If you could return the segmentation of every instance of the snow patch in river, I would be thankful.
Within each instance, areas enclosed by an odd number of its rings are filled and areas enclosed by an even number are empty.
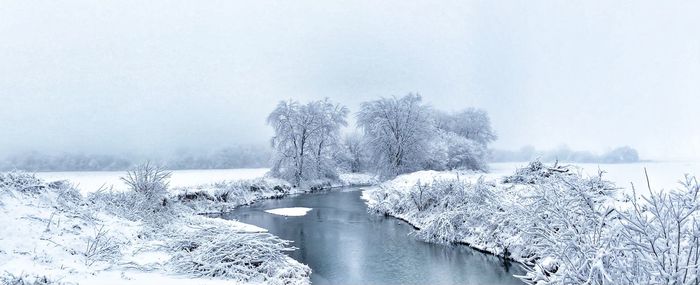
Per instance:
[[[298,207],[294,207],[290,208],[281,208],[265,210],[265,212],[277,215],[288,216],[303,216],[307,214],[308,212],[312,210],[312,208]]]

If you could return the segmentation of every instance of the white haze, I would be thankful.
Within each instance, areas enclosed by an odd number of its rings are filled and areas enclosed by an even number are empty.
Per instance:
[[[361,101],[418,91],[434,107],[450,110],[471,106],[487,109],[499,137],[493,147],[513,149],[530,144],[542,149],[562,145],[595,151],[626,144],[636,147],[645,159],[700,159],[700,135],[695,127],[700,120],[700,1],[243,1],[4,1],[0,2],[0,156],[26,151],[107,153],[118,152],[161,153],[183,148],[208,149],[234,144],[267,143],[272,132],[264,120],[280,99],[292,98],[303,101],[328,97],[356,111]]]

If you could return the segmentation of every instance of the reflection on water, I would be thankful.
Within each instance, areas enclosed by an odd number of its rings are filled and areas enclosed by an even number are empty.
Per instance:
[[[351,191],[355,188],[342,191],[299,195],[277,200],[266,200],[249,207],[244,207],[225,215],[225,218],[234,219],[268,229],[272,233],[284,239],[291,240],[298,249],[288,255],[310,266],[313,271],[311,279],[314,284],[523,284],[511,275],[522,273],[517,266],[504,266],[502,260],[494,256],[481,253],[464,246],[447,246],[424,243],[411,236],[412,227],[396,219],[368,214],[366,206],[360,198],[360,191]],[[314,208],[305,217],[284,217],[264,212],[264,210],[284,207],[305,207]]]

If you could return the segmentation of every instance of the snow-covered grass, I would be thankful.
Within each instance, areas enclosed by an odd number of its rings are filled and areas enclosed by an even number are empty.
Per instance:
[[[11,284],[42,282],[76,284],[151,284],[156,281],[166,284],[188,283],[207,284],[220,284],[222,280],[247,283],[304,284],[309,282],[310,269],[285,255],[284,251],[293,250],[288,242],[266,233],[263,229],[237,222],[200,216],[194,211],[171,198],[166,203],[147,206],[137,200],[148,201],[134,192],[96,192],[85,198],[67,182],[46,182],[28,173],[1,173],[0,178],[0,239],[0,279]],[[231,249],[221,253],[222,247]]]
[[[266,177],[249,180],[238,180],[224,181],[190,187],[177,187],[171,190],[172,197],[177,201],[193,209],[199,213],[217,213],[229,211],[239,206],[249,204],[261,199],[280,198],[289,194],[300,193],[304,192],[307,188],[293,188],[290,183],[280,179]]]
[[[700,227],[696,221],[700,218],[699,185],[693,177],[683,178],[683,185],[669,192],[648,188],[645,196],[620,190],[600,173],[589,175],[574,168],[555,165],[545,165],[535,162],[506,176],[465,175],[455,172],[424,171],[403,175],[364,192],[363,196],[372,211],[404,219],[418,228],[417,236],[429,242],[446,243],[462,243],[521,262],[531,269],[522,280],[535,284],[696,284],[698,278],[698,258],[700,254]]]
[[[290,208],[280,208],[265,210],[265,212],[277,215],[286,216],[298,217],[299,216],[305,216],[308,212],[312,210],[312,208],[300,207],[292,207]]]
[[[304,182],[301,187],[294,187],[287,181],[266,176],[261,178],[246,180],[232,180],[200,185],[192,187],[176,187],[170,191],[175,199],[201,213],[216,213],[229,211],[236,207],[249,204],[262,199],[280,198],[286,195],[310,192],[337,187],[374,185],[378,183],[378,176],[362,173],[339,174],[339,179],[334,181],[326,179],[321,179]]]
[[[310,269],[285,255],[284,251],[294,250],[289,243],[267,233],[265,229],[235,221],[200,216],[199,213],[228,211],[240,205],[249,204],[261,199],[275,198],[333,186],[365,185],[376,183],[376,177],[365,174],[343,174],[338,181],[317,181],[305,183],[304,187],[294,188],[285,181],[264,176],[265,169],[258,170],[198,171],[175,171],[166,192],[132,191],[118,179],[127,173],[121,172],[42,173],[37,175],[18,172],[0,173],[0,249],[0,283],[17,284],[65,283],[70,284],[220,284],[234,282],[281,284],[304,284],[309,282]],[[79,190],[65,178],[77,178],[81,186]],[[155,188],[161,189],[167,186],[145,180],[145,185],[161,185]],[[39,177],[49,177],[59,181],[49,183]],[[100,186],[111,183],[116,186],[107,188]],[[299,214],[282,211],[286,214]]]

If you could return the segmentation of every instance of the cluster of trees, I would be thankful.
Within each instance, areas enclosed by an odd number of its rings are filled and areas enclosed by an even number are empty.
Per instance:
[[[465,169],[486,170],[487,145],[496,138],[487,113],[482,110],[469,108],[454,114],[436,110],[423,103],[420,95],[410,94],[403,97],[382,98],[362,103],[357,115],[357,123],[361,133],[351,133],[341,136],[341,128],[347,125],[348,109],[327,99],[304,104],[294,101],[282,101],[268,117],[268,124],[273,127],[275,134],[272,140],[273,154],[272,174],[298,184],[303,181],[324,178],[334,178],[339,169],[353,172],[374,171],[384,176],[393,176],[403,173],[426,169],[441,170],[461,168]]]
[[[65,153],[53,155],[35,152],[26,153],[10,156],[0,160],[0,171],[20,170],[31,171],[99,171],[122,170],[129,168],[133,163],[130,159],[123,157],[111,155],[92,155],[76,153]]]
[[[236,145],[233,146],[214,150],[210,152],[192,151],[180,151],[164,160],[163,163],[168,169],[219,169],[244,168],[256,168],[269,167],[271,152],[270,148],[264,145]]]
[[[623,163],[638,162],[640,159],[637,150],[629,146],[621,146],[600,154],[595,154],[588,151],[579,151],[573,150],[566,146],[559,147],[558,149],[546,151],[538,150],[531,146],[526,146],[516,151],[498,150],[492,150],[489,160],[495,162],[532,161],[536,159],[549,162],[556,161],[561,161],[585,163]]]
[[[50,154],[34,152],[19,154],[0,159],[0,171],[20,170],[31,171],[116,171],[129,169],[144,160],[146,158],[129,155],[101,155],[78,153],[70,153]],[[181,150],[175,153],[158,158],[149,156],[149,159],[170,170],[185,169],[220,169],[262,167],[269,167],[271,152],[268,146],[250,145],[238,145],[206,152]]]
[[[470,108],[452,114],[434,109],[423,103],[419,95],[410,94],[401,98],[391,97],[363,103],[357,117],[359,126],[363,131],[370,160],[380,174],[388,176],[425,169],[441,170],[462,168],[467,169],[486,170],[487,145],[497,138],[492,129],[488,115],[484,111]]]

